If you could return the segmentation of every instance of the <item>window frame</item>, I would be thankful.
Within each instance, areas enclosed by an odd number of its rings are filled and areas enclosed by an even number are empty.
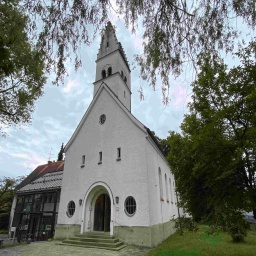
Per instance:
[[[104,114],[100,115],[99,120],[99,122],[102,126],[106,121],[106,116],[107,115]]]
[[[105,70],[103,69],[101,73],[102,80],[103,79],[107,77],[107,74]]]
[[[163,191],[162,176],[161,169],[159,166],[158,173],[159,179],[159,183],[160,197],[160,201],[164,201],[163,196]]]
[[[120,161],[121,161],[121,147],[118,147],[117,150],[117,159],[115,160]]]
[[[99,152],[99,159],[98,164],[102,164],[102,159],[103,155],[102,152],[103,151]]]
[[[112,67],[110,67],[112,66],[108,67],[107,71],[107,75],[110,76],[112,75]]]
[[[76,205],[74,201],[72,199],[67,205],[67,209],[66,213],[69,218],[73,217],[76,210]],[[73,207],[71,207],[72,204]]]
[[[82,155],[82,160],[81,167],[84,167],[85,165],[85,155]]]
[[[166,194],[166,198],[168,204],[169,202],[169,195],[168,190],[167,179],[167,175],[165,172],[165,184]]]
[[[129,196],[125,199],[124,206],[124,210],[127,216],[130,217],[134,216],[137,210],[137,204],[135,198],[133,196]],[[129,212],[130,210],[131,209],[127,210],[127,207],[131,208],[132,207],[134,211],[131,213]],[[128,200],[133,200],[133,204],[129,203],[131,204],[129,205],[126,204],[130,201]]]

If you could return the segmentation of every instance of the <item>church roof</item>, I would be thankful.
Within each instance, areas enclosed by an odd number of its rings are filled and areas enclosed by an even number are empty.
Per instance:
[[[62,184],[63,171],[58,171],[56,172],[51,172],[46,174],[39,178],[20,188],[17,192],[18,194],[20,193],[36,191],[49,190],[53,189],[57,189],[61,188]]]
[[[55,161],[57,162],[48,161],[48,163],[43,165],[38,166],[35,170],[31,173],[18,185],[17,184],[16,190],[20,190],[23,187],[34,181],[39,178],[48,173],[51,173],[59,171],[63,171],[64,167],[64,161]]]
[[[121,43],[119,41],[119,49],[123,58],[124,58],[125,62],[129,69],[130,71],[129,64],[127,58],[127,57]]]

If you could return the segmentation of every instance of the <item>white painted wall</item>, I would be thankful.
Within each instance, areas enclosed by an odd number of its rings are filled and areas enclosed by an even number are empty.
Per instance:
[[[131,81],[130,72],[122,56],[121,55],[119,49],[104,57],[97,61],[96,70],[96,79],[94,85],[94,97],[102,83],[103,82],[105,82],[115,94],[119,99],[126,107],[130,112],[131,110],[131,93],[130,89],[131,85]],[[106,77],[106,78],[102,79],[102,70],[106,70],[106,74],[109,67],[113,68],[112,69],[112,75]],[[127,80],[126,84],[121,76],[121,74],[122,70],[125,77],[126,76]],[[124,91],[125,93],[125,98],[124,95]]]
[[[118,195],[120,199],[119,206],[119,211],[113,225],[138,226],[150,226],[148,191],[147,168],[147,153],[145,149],[147,144],[146,133],[136,126],[125,112],[119,106],[107,90],[103,89],[96,101],[91,111],[88,115],[81,129],[66,153],[65,163],[58,220],[58,224],[73,224],[81,222],[82,210],[82,206],[78,205],[79,199],[83,199],[87,190],[93,183],[101,181],[106,183],[110,188],[114,197]],[[129,217],[124,213],[124,202],[127,196],[133,196],[137,203],[136,215]],[[72,199],[76,204],[76,210],[74,216],[70,218],[66,215],[67,204]],[[99,124],[99,118],[101,114],[106,114],[106,121],[104,125]],[[101,150],[103,154],[103,160],[101,165],[98,165],[98,155]],[[121,147],[121,161],[117,161],[117,147]],[[85,155],[85,167],[81,168],[82,155]]]
[[[114,74],[104,79],[104,84],[105,82],[108,86],[115,94],[118,98],[129,111],[131,111],[131,93],[128,88],[124,81],[122,79],[119,72]],[[96,94],[100,87],[103,82],[102,80],[99,81],[94,83],[94,87],[95,93]],[[124,93],[125,91],[125,95],[124,97]]]
[[[170,192],[169,179],[174,182],[174,177],[170,170],[170,169],[159,150],[155,148],[155,146],[150,138],[148,138],[146,146],[147,158],[148,174],[147,172],[148,183],[150,215],[151,225],[162,223],[169,221],[174,214],[176,218],[178,214],[176,203],[175,205],[176,200],[172,203],[171,199],[175,199],[175,193],[174,195],[173,185]],[[160,200],[160,196],[159,177],[158,173],[160,167],[162,175],[163,201]],[[167,186],[168,196],[169,202],[167,202],[166,188],[165,181],[165,173],[167,177]]]

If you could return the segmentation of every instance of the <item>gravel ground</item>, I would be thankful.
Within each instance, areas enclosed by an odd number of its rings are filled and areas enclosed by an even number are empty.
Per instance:
[[[38,256],[42,255],[53,256],[70,256],[68,255],[77,256],[84,255],[93,256],[143,256],[150,250],[147,248],[143,248],[131,246],[128,246],[123,249],[119,251],[113,251],[101,249],[89,248],[85,248],[70,246],[60,245],[54,241],[50,242],[36,242],[29,244],[25,244],[12,246],[4,247],[0,250],[0,256]]]

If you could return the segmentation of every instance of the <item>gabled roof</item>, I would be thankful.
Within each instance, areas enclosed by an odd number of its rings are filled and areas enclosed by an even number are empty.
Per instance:
[[[24,179],[16,188],[16,190],[18,190],[32,182],[46,174],[49,173],[60,171],[63,171],[64,167],[64,161],[58,161],[54,162],[48,161],[48,163],[43,165],[38,166],[35,170]]]
[[[157,142],[154,136],[151,132],[149,128],[148,128],[143,124],[133,115],[131,113],[123,104],[105,82],[102,82],[102,83],[95,95],[95,96],[84,115],[81,120],[72,136],[66,145],[64,151],[66,152],[70,145],[72,144],[83,125],[88,116],[103,90],[106,90],[113,99],[115,101],[137,127],[142,130],[145,134],[145,136],[148,135],[159,150],[162,155],[164,156],[160,146]]]
[[[63,171],[59,171],[55,172],[50,172],[37,179],[22,187],[18,190],[17,191],[18,194],[26,192],[41,191],[45,190],[60,189],[62,185],[62,183]]]

